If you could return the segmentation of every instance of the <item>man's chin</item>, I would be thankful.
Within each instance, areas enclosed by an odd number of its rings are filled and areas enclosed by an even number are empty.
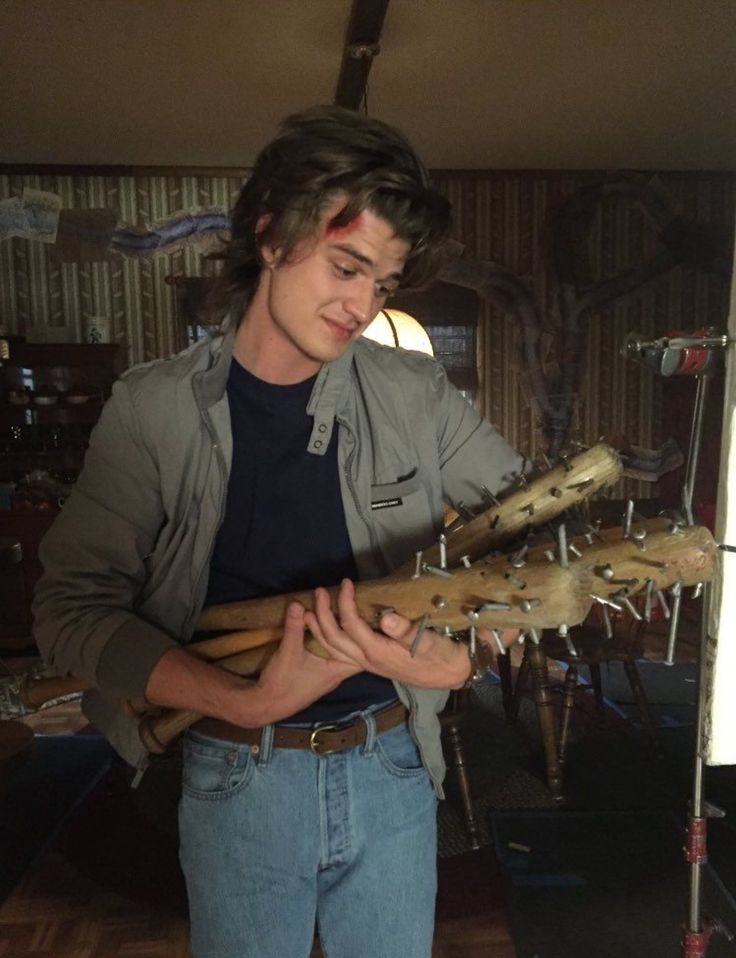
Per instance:
[[[308,353],[311,358],[322,363],[330,362],[339,359],[353,343],[357,337],[354,336],[342,342],[332,342],[328,344],[323,344]]]

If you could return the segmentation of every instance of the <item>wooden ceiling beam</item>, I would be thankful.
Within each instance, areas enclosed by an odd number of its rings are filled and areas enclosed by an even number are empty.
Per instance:
[[[334,100],[335,104],[354,110],[360,109],[364,99],[368,78],[373,60],[380,51],[380,39],[389,0],[354,0],[349,18],[341,66]]]

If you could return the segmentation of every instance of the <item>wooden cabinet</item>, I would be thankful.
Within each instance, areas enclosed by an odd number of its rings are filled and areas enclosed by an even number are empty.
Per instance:
[[[109,397],[113,382],[122,370],[124,351],[116,344],[19,344],[11,345],[9,359],[0,363],[0,650],[22,650],[32,646],[30,607],[33,588],[41,572],[37,547],[62,505],[82,466],[91,429],[99,417],[103,403]]]

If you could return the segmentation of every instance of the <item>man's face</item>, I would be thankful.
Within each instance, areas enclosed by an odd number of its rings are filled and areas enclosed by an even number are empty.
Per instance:
[[[279,262],[278,252],[266,247],[262,250],[266,266],[262,280],[265,284],[265,315],[260,316],[269,330],[269,338],[274,348],[282,350],[285,358],[292,356],[296,365],[309,367],[308,375],[323,363],[338,358],[352,341],[360,335],[383,305],[388,294],[397,287],[410,245],[395,235],[393,226],[366,209],[346,226],[331,229],[328,224],[344,206],[344,200],[340,198],[329,206],[314,237],[298,245],[285,262]]]

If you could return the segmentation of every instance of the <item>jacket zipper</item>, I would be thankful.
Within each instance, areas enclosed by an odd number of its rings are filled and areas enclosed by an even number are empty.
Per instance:
[[[219,467],[222,481],[221,486],[218,513],[219,520],[223,518],[224,505],[227,483],[227,466],[222,451],[220,442],[217,436],[208,413],[205,409],[200,409],[201,417],[212,443],[212,447]],[[216,532],[211,539],[206,559],[198,571],[194,592],[195,596],[199,595],[202,578],[211,561],[215,546]],[[193,607],[190,611],[187,623],[187,631],[192,634],[195,616],[199,613]]]

